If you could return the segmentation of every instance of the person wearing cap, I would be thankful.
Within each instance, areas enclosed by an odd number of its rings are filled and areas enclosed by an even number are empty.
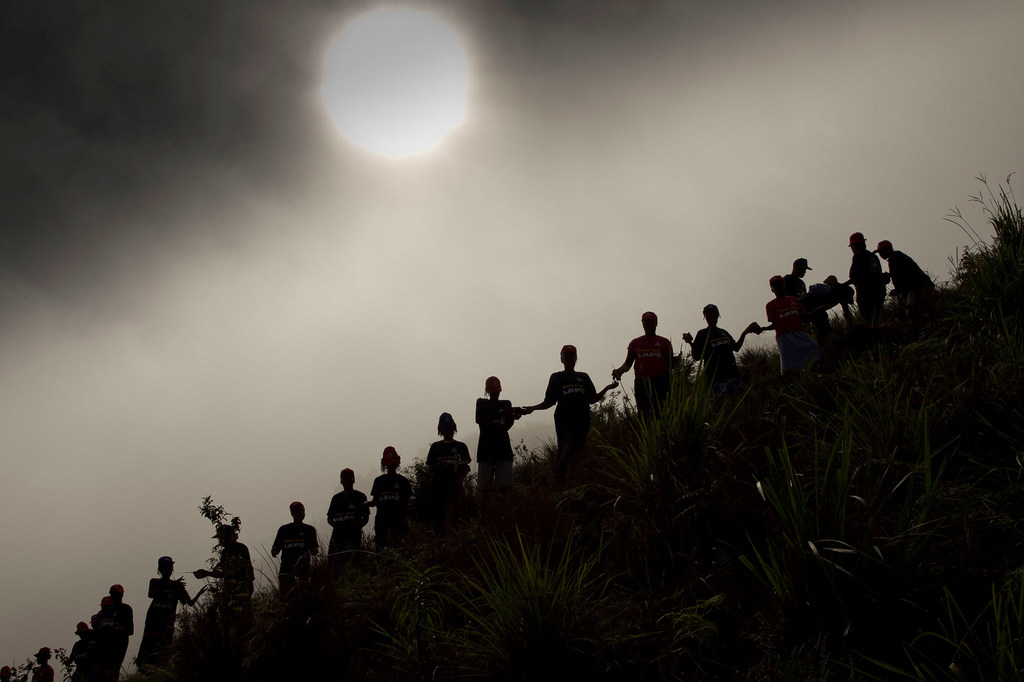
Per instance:
[[[54,682],[55,679],[54,670],[48,663],[51,657],[51,650],[47,647],[41,647],[34,657],[37,665],[33,670],[31,682]]]
[[[0,682],[10,682],[12,674],[12,670],[9,666],[5,665],[0,668]]]
[[[69,663],[74,664],[75,670],[71,677],[71,682],[90,682],[93,678],[96,661],[96,649],[95,632],[90,628],[90,624],[83,621],[77,624],[75,633],[78,639],[73,645],[68,657]]]
[[[462,483],[469,470],[471,459],[468,447],[465,443],[453,439],[457,431],[457,426],[451,414],[445,412],[440,415],[437,429],[442,439],[431,444],[426,459],[426,465],[430,473],[430,503],[432,522],[435,536],[445,535],[446,517],[451,516],[453,522],[458,514],[461,500]]]
[[[818,344],[803,328],[803,321],[807,316],[807,311],[797,298],[786,295],[784,278],[777,275],[770,278],[769,285],[776,297],[766,304],[766,315],[771,325],[764,327],[757,326],[753,331],[758,334],[764,331],[774,330],[779,351],[781,372],[804,370],[819,358]]]
[[[111,638],[111,653],[114,669],[119,672],[126,656],[130,638],[134,633],[134,621],[133,610],[131,606],[123,602],[124,589],[119,583],[110,587],[109,593],[112,600],[112,606],[117,625]]]
[[[616,382],[620,381],[623,374],[633,367],[635,380],[634,391],[637,408],[644,416],[657,416],[668,397],[670,382],[670,373],[674,358],[671,342],[666,338],[656,334],[658,319],[654,312],[648,311],[643,313],[641,319],[644,335],[633,339],[627,346],[627,355],[622,365],[612,371],[611,375]]]
[[[162,666],[166,664],[173,639],[177,604],[193,606],[206,590],[206,585],[193,597],[189,596],[183,578],[173,579],[174,561],[170,556],[163,556],[158,559],[158,573],[160,577],[149,579],[148,596],[152,600],[146,615],[143,637],[136,659],[136,665],[140,668],[147,665]]]
[[[112,682],[116,680],[120,671],[118,659],[119,645],[118,631],[120,627],[114,609],[114,604],[112,596],[106,595],[101,599],[99,612],[92,617],[92,627],[95,634],[95,653],[94,678],[100,682]]]
[[[375,545],[379,552],[402,542],[408,533],[408,511],[412,493],[411,483],[408,479],[397,472],[401,459],[396,449],[392,446],[387,446],[383,452],[381,460],[381,475],[375,478],[371,488],[371,498],[366,506],[377,508],[374,523]]]
[[[282,595],[286,595],[301,582],[308,580],[311,563],[311,556],[319,554],[319,543],[316,530],[313,526],[304,523],[305,509],[302,502],[294,501],[288,506],[293,522],[280,526],[271,549],[271,557],[277,557],[280,553],[281,559],[279,570],[279,590]]]
[[[477,448],[478,488],[485,497],[495,490],[502,494],[511,483],[513,466],[513,452],[509,435],[509,431],[514,422],[521,416],[521,412],[513,408],[511,401],[499,399],[502,388],[498,377],[492,376],[485,380],[485,392],[488,398],[478,398],[476,402],[475,420],[481,430]]]
[[[369,517],[366,494],[354,489],[355,475],[353,469],[345,468],[340,473],[340,480],[343,490],[332,497],[327,513],[327,519],[333,530],[330,540],[328,558],[332,565],[339,566],[354,558],[357,551],[361,548],[362,536],[362,528],[367,525]]]
[[[707,323],[707,327],[698,331],[695,338],[689,332],[682,334],[683,341],[691,346],[691,354],[694,360],[703,362],[704,367],[703,376],[709,386],[713,397],[742,393],[743,385],[735,358],[735,353],[740,351],[748,333],[756,332],[758,325],[754,321],[744,329],[738,341],[733,339],[730,333],[717,326],[720,315],[718,307],[714,304],[707,304],[703,309],[703,315]]]
[[[867,248],[865,236],[858,231],[850,235],[849,246],[853,253],[848,283],[853,285],[856,291],[856,303],[861,316],[870,328],[876,325],[883,309],[885,297],[885,281],[880,262],[877,256]]]
[[[808,265],[807,258],[798,258],[793,262],[792,273],[783,276],[786,288],[786,294],[798,298],[808,292],[807,288],[802,278],[806,275],[807,271],[813,270]]]
[[[889,296],[905,298],[907,314],[912,319],[928,316],[935,312],[935,288],[931,277],[921,269],[911,257],[900,251],[894,250],[891,241],[883,240],[877,244],[876,253],[889,264],[886,279],[894,286]]]
[[[212,570],[200,569],[193,572],[194,577],[201,579],[210,577],[222,580],[220,597],[222,606],[232,613],[246,617],[251,613],[252,597],[255,585],[255,576],[249,548],[238,540],[239,529],[236,524],[219,524],[215,536],[221,548],[219,562]]]
[[[521,408],[522,414],[527,415],[537,410],[544,410],[556,405],[554,416],[557,445],[557,451],[554,469],[556,482],[560,484],[564,483],[570,463],[584,447],[589,434],[591,418],[590,406],[602,399],[609,390],[618,386],[617,382],[611,383],[598,392],[588,374],[574,369],[578,358],[576,346],[564,345],[559,353],[564,370],[550,375],[543,402]]]

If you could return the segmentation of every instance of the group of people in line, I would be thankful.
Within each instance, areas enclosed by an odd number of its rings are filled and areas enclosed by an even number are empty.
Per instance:
[[[717,325],[722,314],[714,303],[702,309],[707,326],[695,334],[682,334],[694,360],[703,364],[702,374],[714,398],[742,393],[743,385],[735,357],[747,335],[775,331],[782,373],[806,369],[819,358],[819,344],[831,333],[828,312],[839,305],[847,322],[854,322],[851,306],[855,304],[867,327],[878,325],[889,283],[891,296],[904,298],[908,317],[914,321],[935,313],[935,290],[931,278],[910,258],[884,239],[871,252],[862,233],[851,234],[848,245],[853,255],[848,281],[840,283],[834,274],[807,288],[803,279],[811,269],[805,257],[795,260],[790,274],[771,276],[769,284],[773,297],[766,305],[767,327],[752,321],[737,339]],[[578,351],[572,344],[560,348],[562,370],[551,374],[541,403],[518,407],[501,398],[502,384],[496,376],[486,378],[483,397],[476,400],[475,421],[479,427],[477,488],[484,498],[504,492],[512,482],[513,454],[509,431],[516,419],[553,406],[557,451],[553,469],[556,482],[562,484],[576,455],[584,448],[590,431],[591,407],[618,385],[624,374],[633,369],[635,405],[641,418],[656,417],[669,395],[671,373],[678,361],[670,340],[657,334],[658,316],[649,310],[640,316],[644,334],[628,342],[625,361],[611,372],[612,382],[598,390],[588,374],[576,369]],[[413,491],[410,480],[397,472],[402,460],[394,446],[385,447],[380,462],[382,474],[374,479],[369,497],[355,489],[355,473],[348,467],[339,472],[342,490],[332,497],[326,516],[332,529],[327,563],[335,567],[353,560],[360,549],[371,508],[375,508],[374,537],[378,551],[400,544],[409,532],[409,512]],[[75,632],[79,638],[69,656],[78,682],[111,682],[117,679],[134,628],[132,608],[123,601],[124,589],[113,584],[90,623],[79,622]],[[450,523],[472,460],[468,445],[455,439],[457,424],[447,411],[438,417],[438,440],[430,445],[426,459],[428,506],[433,534],[441,537]],[[158,559],[158,578],[150,579],[148,596],[152,599],[137,659],[138,666],[165,664],[173,636],[177,605],[194,605],[207,588],[190,597],[181,578],[172,579],[174,560],[167,555]],[[237,613],[249,611],[256,579],[248,547],[238,540],[238,521],[217,526],[220,561],[211,569],[193,571],[195,577],[221,580],[220,599]],[[273,558],[280,557],[279,592],[287,597],[309,579],[312,557],[320,553],[317,529],[306,523],[304,503],[295,500],[288,506],[292,521],[279,528],[270,551]],[[45,647],[37,652],[32,681],[52,682],[51,651]],[[0,682],[10,681],[11,671],[6,665],[0,671]],[[889,272],[883,272],[878,256],[888,262]],[[805,323],[813,326],[815,337],[806,331]]]

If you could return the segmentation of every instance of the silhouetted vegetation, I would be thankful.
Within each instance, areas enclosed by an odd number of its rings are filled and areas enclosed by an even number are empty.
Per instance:
[[[953,282],[939,292],[940,320],[901,325],[896,304],[887,311],[894,323],[871,333],[837,319],[819,371],[780,377],[775,350],[749,349],[739,355],[747,391],[742,397],[713,400],[695,365],[683,362],[660,420],[638,420],[631,405],[595,407],[592,438],[562,489],[554,488],[548,463],[554,450],[517,453],[516,484],[492,505],[465,504],[451,531],[443,538],[430,537],[426,508],[414,502],[414,528],[404,547],[372,553],[332,574],[323,559],[315,558],[310,586],[288,601],[267,586],[255,596],[252,628],[243,634],[223,625],[212,600],[182,617],[171,666],[135,680],[443,680],[452,679],[751,680],[806,679],[1018,680],[1024,666],[1024,556],[1022,459],[1024,455],[1024,221],[1008,187],[984,194],[978,196],[995,236],[986,241],[956,212],[952,217],[974,240],[954,265]],[[422,462],[406,470],[418,494],[425,490]]]

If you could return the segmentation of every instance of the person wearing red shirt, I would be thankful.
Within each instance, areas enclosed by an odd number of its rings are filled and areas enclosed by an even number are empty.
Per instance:
[[[635,398],[638,410],[645,416],[657,416],[668,397],[670,382],[670,373],[674,357],[671,342],[666,338],[656,334],[658,319],[654,312],[648,311],[642,314],[641,320],[645,334],[632,340],[628,345],[626,359],[621,366],[612,371],[612,378],[618,383],[624,373],[633,367],[635,380],[634,387]]]
[[[34,670],[31,678],[32,682],[54,682],[55,678],[54,670],[47,662],[51,657],[51,650],[47,647],[42,647],[35,656],[37,666]]]
[[[766,304],[766,316],[771,325],[753,330],[758,334],[764,331],[775,330],[780,355],[781,372],[805,369],[819,358],[818,343],[803,328],[803,322],[808,312],[796,297],[786,295],[785,282],[783,277],[776,275],[770,279],[770,288],[776,297]]]

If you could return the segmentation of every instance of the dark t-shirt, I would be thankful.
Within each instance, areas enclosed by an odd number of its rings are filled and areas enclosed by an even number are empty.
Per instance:
[[[431,480],[433,485],[444,485],[453,482],[457,476],[471,461],[469,450],[465,443],[455,440],[448,441],[442,440],[431,443],[426,460],[426,464],[431,472]]]
[[[888,258],[889,272],[894,289],[899,294],[905,294],[923,288],[932,288],[934,285],[931,279],[916,263],[912,258],[899,251],[893,251]]]
[[[365,505],[367,498],[365,494],[356,490],[349,492],[344,490],[333,496],[327,514],[329,523],[333,526],[335,531],[358,531],[368,523],[369,511]]]
[[[791,296],[798,297],[806,293],[806,288],[805,284],[801,278],[791,273],[783,276],[786,295]]]
[[[374,480],[371,490],[371,497],[377,505],[376,522],[403,520],[407,516],[408,503],[412,495],[411,484],[408,479],[397,473],[385,473]]]
[[[884,288],[881,265],[877,256],[872,252],[865,250],[853,254],[849,277],[859,294],[865,291],[874,291],[880,288]]]
[[[574,423],[589,423],[590,417],[590,406],[596,399],[596,390],[592,381],[586,373],[575,371],[564,371],[551,374],[545,394],[545,401],[557,403],[554,415],[555,420]]]
[[[185,586],[181,581],[162,578],[154,578],[149,581],[148,595],[152,600],[146,616],[145,627],[145,632],[173,632],[176,613],[177,603],[186,604],[190,601]]]
[[[696,360],[702,360],[705,365],[705,379],[712,384],[739,377],[739,371],[735,359],[733,348],[735,341],[729,332],[717,327],[713,329],[707,328],[699,330],[694,339],[692,347],[692,357]]]
[[[254,587],[254,572],[248,547],[242,543],[237,541],[232,544],[222,548],[219,567],[224,577],[225,587],[252,595]]]
[[[479,398],[476,403],[476,421],[480,426],[480,435],[477,452],[477,462],[513,461],[513,452],[508,432],[515,421],[510,414],[501,414],[512,407],[511,401],[505,400],[493,400],[486,398]]]
[[[314,548],[318,548],[317,532],[313,526],[300,522],[294,522],[280,526],[272,548],[281,551],[280,574],[296,573],[308,573],[310,566],[310,553]]]

